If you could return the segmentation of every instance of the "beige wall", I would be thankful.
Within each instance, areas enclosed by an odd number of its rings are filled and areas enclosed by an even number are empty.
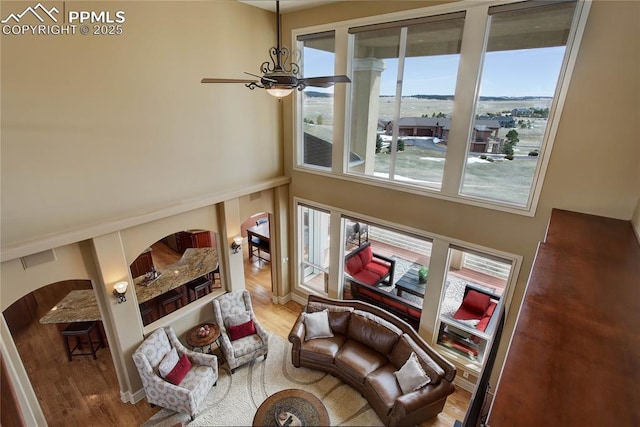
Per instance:
[[[201,227],[225,234],[228,226],[242,219],[222,217],[223,206],[240,204],[238,197],[261,191],[260,209],[274,212],[272,186],[282,184],[281,106],[263,90],[248,91],[243,85],[200,85],[202,77],[245,78],[243,71],[256,72],[275,41],[273,13],[233,1],[179,2],[65,2],[66,9],[126,11],[123,36],[72,35],[44,36],[2,36],[1,65],[1,197],[2,257],[0,291],[2,310],[26,293],[64,279],[92,279],[112,351],[123,400],[135,399],[140,386],[130,355],[144,333],[133,297],[117,305],[109,293],[114,280],[128,277],[128,265],[144,248],[173,231]],[[211,316],[210,296],[163,319],[180,333]],[[56,250],[57,260],[25,270],[17,257],[48,248]],[[220,260],[227,269],[228,286],[243,286],[234,279],[241,275],[242,262],[231,262],[228,246],[221,240]],[[1,2],[0,17],[24,10],[25,2]],[[28,401],[36,402],[29,387],[24,384]],[[20,359],[10,354],[11,362],[21,367]],[[62,2],[48,2],[62,10]]]
[[[640,11],[639,2],[608,2],[594,1],[589,17],[566,100],[536,215],[528,217],[417,195],[292,170],[293,105],[290,99],[284,103],[285,166],[292,177],[291,195],[403,225],[522,256],[523,260],[505,330],[506,336],[510,336],[524,292],[538,242],[543,239],[552,208],[559,208],[629,220],[636,208],[640,194],[640,158],[637,125],[640,116],[639,55],[640,32],[637,21]],[[288,14],[283,21],[286,32],[298,28],[371,15],[394,8],[395,2],[346,2]],[[503,340],[498,365],[504,356],[508,340]],[[425,6],[416,2],[414,7]]]
[[[268,58],[268,49],[275,41],[273,13],[232,1],[180,2],[72,2],[66,9],[126,11],[123,36],[74,35],[44,36],[2,36],[2,157],[1,162],[2,246],[88,225],[151,211],[190,198],[282,175],[279,103],[263,91],[250,91],[241,84],[201,85],[202,77],[245,78],[244,71],[257,73],[260,63]],[[24,10],[25,2],[2,2],[1,15]]]

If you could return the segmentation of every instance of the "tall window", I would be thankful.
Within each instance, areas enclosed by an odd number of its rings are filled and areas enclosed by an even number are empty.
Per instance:
[[[327,290],[329,268],[330,242],[330,213],[318,209],[299,204],[298,211],[299,236],[301,245],[300,268],[300,277],[303,284],[307,287],[318,292],[326,294]]]
[[[475,119],[470,138],[468,155],[462,187],[461,194],[523,206],[527,204],[547,129],[549,115],[565,53],[568,36],[576,4],[570,2],[534,8],[526,7],[526,3],[489,8],[490,28],[483,65],[479,96],[475,108]]]
[[[334,68],[336,51],[350,55],[337,63],[347,63],[351,81],[346,92],[349,99],[334,105],[331,93],[320,94],[308,87],[299,99],[298,154],[297,165],[380,185],[389,185],[461,202],[514,212],[531,212],[541,189],[553,139],[562,108],[562,98],[569,81],[575,55],[591,3],[584,1],[521,1],[498,5],[492,1],[480,0],[439,5],[437,15],[428,14],[437,7],[406,11],[407,19],[380,17],[378,22],[365,25],[360,21],[340,24],[340,30],[348,32],[348,37],[333,38],[334,32],[297,36],[305,56],[305,75],[330,74],[331,70],[311,71],[315,66],[311,59],[319,51],[327,55],[325,64]],[[338,129],[326,119],[334,114],[345,117],[344,128]],[[345,135],[344,150],[333,150],[333,134]],[[344,168],[340,168],[330,159],[345,158]],[[346,45],[335,46],[337,40]],[[317,124],[319,115],[323,125]]]
[[[352,106],[350,151],[358,156],[359,162],[349,162],[349,172],[374,176],[386,179],[413,183],[437,189],[441,188],[449,127],[454,103],[454,97],[464,22],[464,12],[417,20],[355,28],[350,30],[354,35]]]
[[[306,87],[302,93],[302,115],[303,119],[302,138],[303,142],[301,163],[307,165],[331,169],[332,164],[333,122],[333,88]],[[303,77],[318,77],[334,75],[335,55],[335,42],[334,31],[323,33],[298,36],[299,48],[303,56],[303,67],[301,71]]]

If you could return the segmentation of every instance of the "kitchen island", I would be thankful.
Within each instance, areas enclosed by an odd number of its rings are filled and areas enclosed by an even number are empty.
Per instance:
[[[184,253],[180,260],[173,264],[168,265],[160,271],[160,276],[152,280],[148,280],[144,276],[134,279],[135,289],[139,305],[149,301],[165,293],[182,286],[202,276],[209,274],[218,267],[218,262],[217,251],[213,248],[208,247],[206,248],[188,248]]]

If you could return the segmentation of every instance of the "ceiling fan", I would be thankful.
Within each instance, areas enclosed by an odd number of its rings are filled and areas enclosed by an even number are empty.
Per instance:
[[[257,78],[255,79],[236,79],[214,78],[203,78],[200,83],[244,83],[246,87],[252,90],[257,87],[266,89],[269,94],[275,97],[280,98],[287,96],[295,89],[301,91],[307,86],[324,88],[332,86],[335,83],[347,83],[352,82],[347,76],[343,75],[303,78],[299,77],[300,69],[298,64],[290,60],[291,54],[289,48],[281,46],[279,1],[276,2],[277,46],[271,47],[269,51],[270,61],[263,62],[259,70],[264,74],[261,76],[246,72],[244,73]]]

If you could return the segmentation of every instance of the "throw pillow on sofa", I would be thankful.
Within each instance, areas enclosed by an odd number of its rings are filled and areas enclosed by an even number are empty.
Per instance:
[[[410,356],[400,370],[394,372],[399,385],[404,394],[409,393],[423,387],[431,382],[430,377],[424,372],[416,355],[413,351]]]
[[[330,327],[328,315],[328,309],[324,309],[324,310],[312,313],[303,313],[304,317],[305,331],[305,341],[320,338],[329,338],[334,336]]]

